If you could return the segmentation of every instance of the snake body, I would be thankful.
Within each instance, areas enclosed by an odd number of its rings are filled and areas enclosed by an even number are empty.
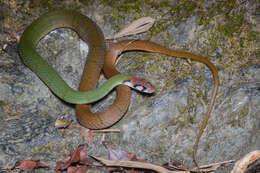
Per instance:
[[[121,75],[115,68],[115,62],[119,54],[128,50],[140,50],[150,52],[161,53],[167,55],[181,58],[190,59],[201,62],[207,65],[212,72],[214,80],[214,86],[209,105],[194,145],[193,152],[194,160],[196,164],[196,154],[199,141],[202,134],[206,126],[212,110],[216,96],[219,83],[217,71],[215,67],[212,63],[202,56],[184,52],[178,52],[161,46],[152,42],[137,40],[127,40],[116,43],[111,47],[107,53],[104,67],[104,71],[107,77],[112,77],[103,85],[96,90],[97,82],[104,62],[105,50],[104,37],[99,27],[87,17],[74,11],[66,10],[59,10],[59,11],[48,13],[34,21],[24,32],[20,40],[18,49],[23,63],[27,66],[49,87],[52,92],[65,101],[70,103],[77,104],[76,109],[77,117],[80,123],[85,126],[92,129],[99,129],[109,127],[118,121],[126,111],[130,102],[130,89],[126,85],[141,91],[150,93],[154,92],[153,86],[148,82],[129,75]],[[36,46],[40,39],[52,30],[63,27],[67,27],[77,32],[80,37],[87,43],[89,47],[88,60],[85,66],[80,87],[80,91],[72,90],[59,75],[36,51]],[[113,105],[105,112],[94,114],[90,111],[90,105],[85,103],[92,103],[102,98],[117,85],[117,96]]]
[[[36,48],[37,44],[41,38],[51,31],[58,28],[65,27],[71,28],[72,30],[76,31],[81,38],[88,43],[90,50],[88,56],[88,60],[86,67],[97,70],[95,75],[99,76],[101,68],[103,67],[105,51],[104,37],[99,27],[91,20],[87,17],[77,12],[68,10],[61,10],[59,11],[51,12],[44,15],[39,18],[26,28],[20,39],[18,47],[20,56],[24,64],[28,67],[49,87],[52,92],[63,100],[70,103],[79,104],[92,103],[102,98],[112,90],[116,85],[122,84],[134,86],[131,82],[135,83],[139,81],[139,79],[129,75],[119,75],[112,78],[99,88],[95,90],[95,87],[90,91],[83,92],[75,90],[68,86],[67,84],[53,68],[37,53]],[[95,81],[93,76],[89,75],[87,79],[90,84],[95,85]],[[141,80],[143,85],[148,85],[145,87],[153,87],[148,82]]]

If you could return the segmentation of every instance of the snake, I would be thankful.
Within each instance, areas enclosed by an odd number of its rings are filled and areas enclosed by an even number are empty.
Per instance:
[[[137,78],[131,75],[121,74],[115,69],[115,61],[120,53],[130,50],[138,50],[163,54],[175,57],[190,59],[201,62],[207,65],[212,72],[214,80],[214,86],[207,112],[204,118],[193,148],[193,156],[196,164],[196,154],[199,141],[206,126],[212,110],[216,96],[219,83],[217,71],[214,65],[204,57],[186,52],[178,52],[148,41],[136,40],[128,40],[119,42],[113,45],[107,53],[105,61],[104,58],[106,49],[105,46],[103,33],[96,23],[86,16],[71,10],[59,10],[54,12],[50,12],[40,17],[28,26],[23,33],[18,44],[18,49],[22,62],[43,81],[52,92],[61,99],[69,103],[76,104],[76,113],[78,121],[84,126],[95,129],[105,128],[110,126],[119,121],[127,109],[130,102],[130,87],[139,91],[152,94],[155,90],[151,83],[143,79]],[[37,53],[36,48],[39,41],[47,34],[58,28],[69,28],[75,31],[89,46],[89,52],[87,56],[87,61],[84,69],[79,91],[72,89],[48,63]],[[108,110],[103,113],[99,113],[100,116],[96,116],[91,112],[89,103],[95,102],[101,99],[116,87],[117,95],[115,102]],[[109,80],[100,87],[96,88],[100,73],[102,67]]]
[[[43,81],[54,94],[66,102],[74,104],[83,104],[96,102],[108,94],[112,89],[121,84],[129,86],[142,92],[153,93],[155,88],[146,80],[137,78],[131,75],[123,74],[118,75],[111,78],[99,88],[88,91],[79,91],[71,88],[53,68],[37,53],[36,48],[38,42],[48,33],[58,28],[69,28],[73,30],[89,45],[90,49],[87,59],[88,59],[86,66],[89,68],[96,69],[96,75],[100,75],[99,69],[102,69],[104,61],[105,49],[104,36],[97,24],[96,24],[89,18],[75,11],[69,10],[57,10],[59,11],[50,12],[40,17],[29,25],[24,31],[21,37],[18,45],[18,49],[22,62]],[[87,80],[94,86],[96,82],[90,74]],[[140,90],[140,85],[142,85],[142,90]]]

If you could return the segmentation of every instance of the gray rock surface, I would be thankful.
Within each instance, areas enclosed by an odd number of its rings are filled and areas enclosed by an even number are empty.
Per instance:
[[[0,3],[0,45],[1,49],[0,54],[0,167],[11,167],[18,159],[33,159],[46,161],[51,164],[51,168],[45,172],[51,172],[57,161],[61,160],[76,147],[85,142],[77,128],[59,130],[54,127],[55,120],[62,117],[76,121],[73,105],[66,104],[55,96],[32,71],[23,65],[17,53],[15,40],[12,34],[20,36],[26,26],[43,13],[56,8],[75,8],[91,18],[101,26],[105,36],[110,36],[125,24],[141,16],[150,16],[156,18],[156,24],[152,30],[146,33],[132,37],[156,42],[170,48],[192,52],[206,56],[219,69],[220,86],[214,109],[211,115],[207,128],[200,141],[198,151],[198,160],[201,165],[233,159],[237,160],[252,150],[260,149],[260,80],[259,41],[259,17],[256,13],[256,5],[251,0],[245,4],[231,1],[234,5],[232,12],[228,11],[230,19],[226,19],[225,13],[230,7],[225,4],[218,4],[223,7],[222,11],[210,3],[195,4],[197,11],[192,8],[194,4],[190,2],[190,9],[184,1],[163,1],[166,5],[158,3],[144,4],[138,0],[130,6],[127,2],[107,4],[107,0],[93,3],[73,2],[69,1],[50,4],[37,4],[13,0],[14,6],[5,0]],[[157,87],[157,93],[151,96],[142,95],[133,91],[130,107],[123,119],[112,128],[121,128],[121,134],[106,134],[105,141],[158,165],[176,160],[182,161],[188,166],[192,166],[192,148],[210,98],[213,83],[211,73],[204,65],[175,58],[167,57],[158,54],[140,53],[127,53],[120,61],[118,65],[119,71],[148,79]],[[87,52],[87,45],[80,40],[75,33],[67,29],[58,29],[47,35],[38,45],[38,51],[59,73],[70,86],[77,89],[79,84]],[[88,144],[88,153],[97,156],[107,157],[107,151],[102,142],[102,134],[95,134],[92,142]],[[111,105],[115,95],[114,91],[100,102],[95,104],[93,110],[97,111],[102,110]],[[242,24],[238,23],[233,24],[232,21],[239,21],[242,14]],[[191,10],[177,9],[178,5]],[[228,169],[219,169],[218,172],[228,172]],[[203,10],[197,13],[202,5]],[[239,8],[246,10],[241,12]]]

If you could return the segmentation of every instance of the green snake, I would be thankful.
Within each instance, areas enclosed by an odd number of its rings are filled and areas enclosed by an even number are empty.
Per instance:
[[[26,28],[20,39],[18,47],[20,56],[24,64],[32,70],[49,88],[53,93],[66,102],[74,104],[82,104],[91,103],[101,99],[111,91],[115,86],[122,84],[127,85],[135,89],[139,90],[138,84],[143,85],[143,89],[142,92],[153,92],[154,90],[153,86],[148,82],[142,79],[137,78],[133,76],[122,74],[124,75],[118,75],[113,77],[103,84],[100,88],[90,91],[83,92],[72,89],[48,63],[37,53],[36,48],[37,44],[41,38],[51,31],[58,28],[65,27],[70,28],[76,32],[82,39],[88,43],[90,50],[88,56],[89,58],[87,66],[96,66],[103,67],[104,58],[105,52],[104,54],[105,47],[103,34],[98,26],[91,20],[87,17],[77,12],[66,10],[61,10],[59,11],[51,12],[44,15],[39,18]],[[90,83],[92,82],[91,77],[87,79]]]
[[[198,135],[194,147],[194,160],[196,164],[196,153],[199,140],[205,128],[214,104],[219,82],[217,71],[214,65],[205,58],[201,56],[183,52],[179,52],[165,48],[157,44],[151,42],[136,40],[128,40],[120,42],[114,45],[108,52],[104,69],[107,76],[111,78],[105,83],[97,89],[96,88],[101,69],[103,68],[105,51],[104,37],[99,27],[91,20],[87,17],[77,12],[69,10],[58,10],[60,11],[51,12],[44,15],[39,18],[26,28],[22,36],[21,36],[18,48],[23,63],[33,71],[49,88],[53,93],[63,100],[70,103],[77,104],[76,106],[77,118],[81,124],[90,128],[97,129],[109,127],[120,119],[125,112],[130,102],[130,91],[127,86],[146,93],[153,93],[155,89],[149,82],[130,75],[125,75],[121,74],[115,70],[115,60],[120,53],[127,50],[142,50],[150,52],[155,52],[187,59],[190,59],[204,63],[211,69],[214,79],[214,86],[212,95],[209,106]],[[69,87],[65,81],[60,76],[36,51],[37,42],[52,30],[62,27],[70,28],[73,30],[87,43],[89,47],[88,60],[85,67],[79,92]],[[115,103],[106,111],[102,113],[96,114],[91,113],[89,103],[99,100],[109,93],[109,92],[117,86],[117,97]],[[116,116],[109,116],[112,112]]]

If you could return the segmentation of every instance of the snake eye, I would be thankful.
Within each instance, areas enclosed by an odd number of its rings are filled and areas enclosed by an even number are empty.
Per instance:
[[[144,79],[136,78],[137,77],[133,77],[128,80],[126,80],[122,83],[128,86],[141,92],[148,93],[154,93],[155,91],[155,89],[152,84]]]

